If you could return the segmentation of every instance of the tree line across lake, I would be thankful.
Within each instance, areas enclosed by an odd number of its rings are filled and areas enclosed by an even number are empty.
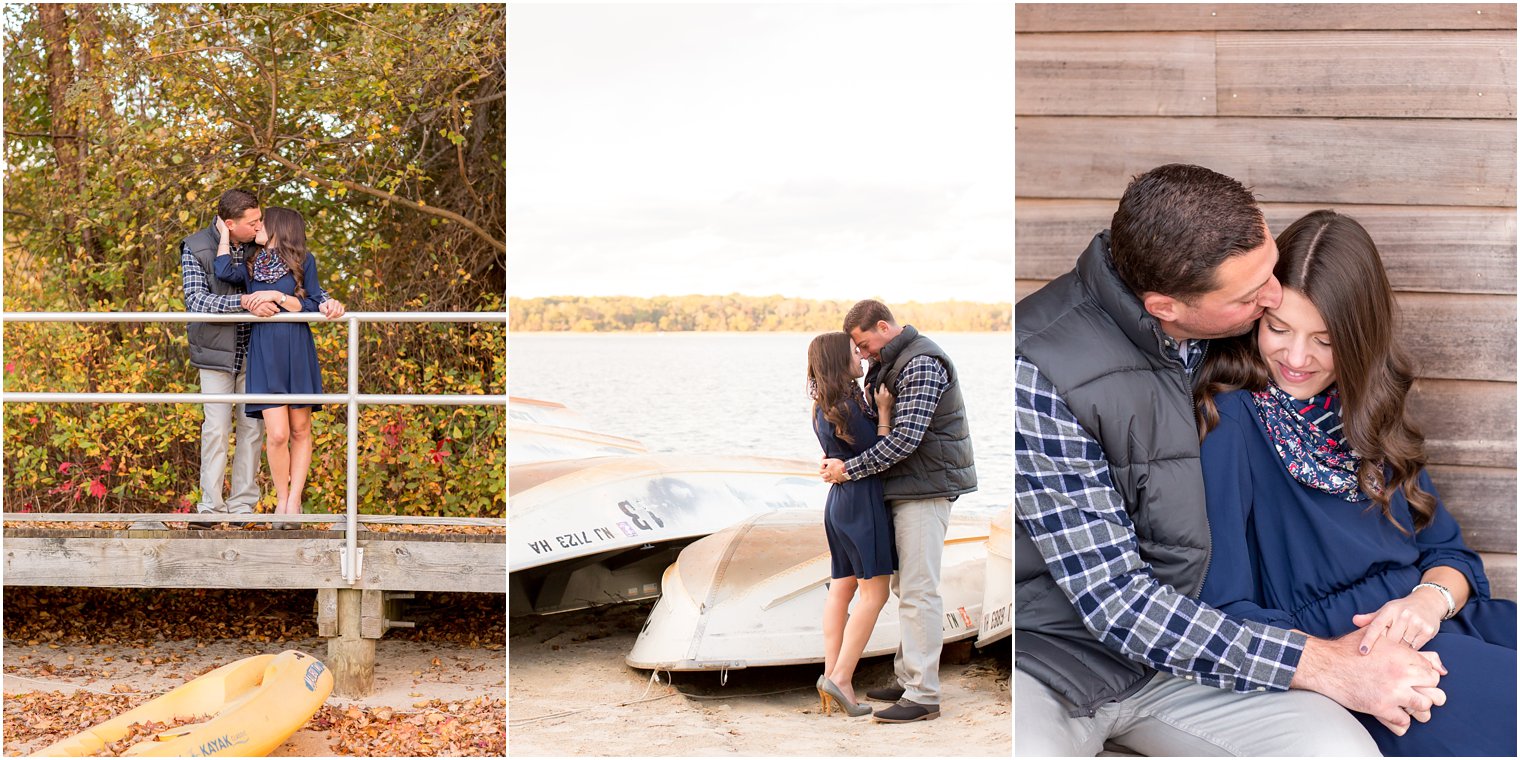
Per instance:
[[[854,300],[819,300],[770,296],[716,295],[654,296],[650,297],[592,296],[512,298],[509,305],[510,329],[514,332],[675,332],[704,331],[759,332],[780,331],[820,332],[840,329],[842,318]],[[954,301],[889,303],[899,323],[912,324],[927,331],[992,332],[1011,330],[1011,303],[994,304]]]

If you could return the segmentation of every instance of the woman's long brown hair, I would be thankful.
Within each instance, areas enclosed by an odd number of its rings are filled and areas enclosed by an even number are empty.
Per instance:
[[[274,244],[277,254],[295,278],[295,296],[299,299],[303,299],[307,296],[304,287],[304,267],[308,252],[304,224],[304,220],[298,212],[288,208],[271,206],[265,208],[263,223],[270,242]],[[247,262],[251,279],[253,257],[249,256]]]
[[[1317,210],[1296,221],[1276,239],[1280,256],[1274,272],[1281,285],[1303,294],[1318,310],[1329,330],[1336,385],[1340,393],[1345,439],[1361,459],[1357,473],[1361,488],[1396,526],[1388,504],[1394,488],[1402,488],[1410,505],[1416,531],[1426,527],[1433,517],[1435,498],[1418,486],[1418,477],[1427,462],[1422,433],[1407,419],[1406,404],[1413,377],[1410,362],[1392,335],[1397,306],[1376,246],[1359,222],[1329,210]],[[1219,423],[1213,396],[1233,389],[1264,390],[1269,379],[1268,368],[1257,347],[1257,326],[1249,335],[1214,342],[1195,383],[1201,437]],[[1392,472],[1385,484],[1384,465]]]
[[[843,332],[831,332],[819,335],[813,339],[808,348],[807,385],[810,398],[814,400],[815,410],[822,409],[826,420],[833,426],[836,437],[851,445],[855,442],[849,431],[847,400],[861,396],[849,363],[855,360],[851,350],[852,344],[849,335]]]

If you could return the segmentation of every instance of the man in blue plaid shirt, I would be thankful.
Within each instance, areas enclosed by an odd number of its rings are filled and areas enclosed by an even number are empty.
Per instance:
[[[1172,164],[1136,177],[1125,192],[1111,226],[1096,236],[1071,271],[1017,304],[1015,394],[1017,551],[1016,556],[1017,755],[1094,755],[1111,741],[1148,755],[1377,755],[1377,746],[1345,708],[1371,714],[1400,734],[1445,699],[1438,689],[1440,660],[1401,646],[1358,652],[1354,636],[1331,641],[1228,616],[1198,601],[1211,551],[1190,383],[1211,339],[1242,334],[1282,296],[1273,272],[1278,253],[1253,195],[1237,181],[1201,167]]]
[[[220,196],[213,224],[184,238],[180,247],[183,293],[187,311],[212,314],[246,312],[264,318],[280,312],[273,299],[282,295],[276,290],[246,293],[241,286],[223,282],[214,276],[214,263],[220,240],[219,223],[228,230],[230,255],[239,264],[262,228],[262,213],[256,195],[240,189],[229,189]],[[200,500],[196,505],[196,513],[251,514],[261,494],[257,481],[260,445],[263,440],[262,420],[244,415],[241,405],[223,404],[205,404],[200,451]],[[191,363],[199,372],[202,393],[243,393],[246,379],[245,362],[252,324],[242,323],[190,323],[187,327]],[[236,429],[230,493],[224,497],[228,436]],[[342,317],[344,306],[324,293],[319,308],[328,319]],[[212,522],[191,523],[192,528],[205,529],[217,527]]]
[[[873,387],[889,387],[895,397],[890,432],[868,450],[847,462],[826,458],[822,465],[822,477],[833,484],[879,474],[891,513],[899,566],[891,581],[891,590],[899,600],[900,645],[894,661],[896,684],[867,691],[867,699],[896,703],[873,714],[874,722],[899,723],[936,719],[940,714],[939,661],[943,638],[943,602],[939,590],[942,553],[953,500],[978,488],[970,436],[957,370],[945,351],[911,325],[898,326],[886,304],[870,299],[857,302],[845,316],[843,328],[871,364],[866,380],[868,394]]]

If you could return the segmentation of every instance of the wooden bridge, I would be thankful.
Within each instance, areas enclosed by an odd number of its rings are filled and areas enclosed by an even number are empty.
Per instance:
[[[356,697],[370,693],[374,679],[375,643],[389,628],[408,625],[396,619],[396,601],[418,591],[506,593],[505,518],[399,517],[357,513],[357,425],[348,424],[347,509],[344,515],[203,514],[161,513],[121,514],[4,513],[4,581],[5,585],[152,588],[317,589],[317,617],[319,635],[328,639],[327,664],[334,670],[338,695]],[[359,404],[507,405],[506,395],[390,395],[357,393],[360,322],[506,322],[506,313],[349,313],[348,387],[346,393],[299,395],[264,394],[0,393],[4,402],[93,403],[301,403],[345,404],[350,422],[358,419]],[[4,313],[5,322],[230,322],[259,320],[249,314],[147,313]],[[280,531],[169,529],[168,524],[186,521],[321,524],[323,528]],[[362,527],[380,525],[485,526],[501,530],[483,534],[383,532]],[[324,322],[322,315],[293,313],[264,319]],[[130,524],[129,529],[102,529],[98,523]],[[77,529],[50,524],[81,523]]]

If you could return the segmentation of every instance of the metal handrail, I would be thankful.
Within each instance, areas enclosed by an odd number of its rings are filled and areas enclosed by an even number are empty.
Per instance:
[[[0,326],[5,322],[93,323],[100,322],[175,323],[228,323],[274,321],[297,322],[346,322],[348,326],[348,386],[345,394],[66,393],[16,393],[0,391],[0,406],[7,402],[82,403],[346,403],[348,408],[347,438],[345,548],[342,559],[343,577],[350,585],[356,584],[361,574],[360,555],[357,545],[358,518],[357,503],[357,433],[359,404],[376,405],[508,405],[507,394],[457,395],[358,394],[359,323],[364,322],[408,323],[429,322],[507,323],[506,312],[349,312],[335,320],[314,312],[283,313],[261,318],[247,313],[212,314],[192,312],[0,312]],[[169,522],[196,518],[185,513],[136,513],[131,517],[123,515],[116,518],[138,523],[153,518],[169,518]],[[319,519],[315,515],[293,519],[289,516],[261,516],[261,522],[335,522],[335,518]],[[5,519],[42,519],[15,513],[5,513]]]

